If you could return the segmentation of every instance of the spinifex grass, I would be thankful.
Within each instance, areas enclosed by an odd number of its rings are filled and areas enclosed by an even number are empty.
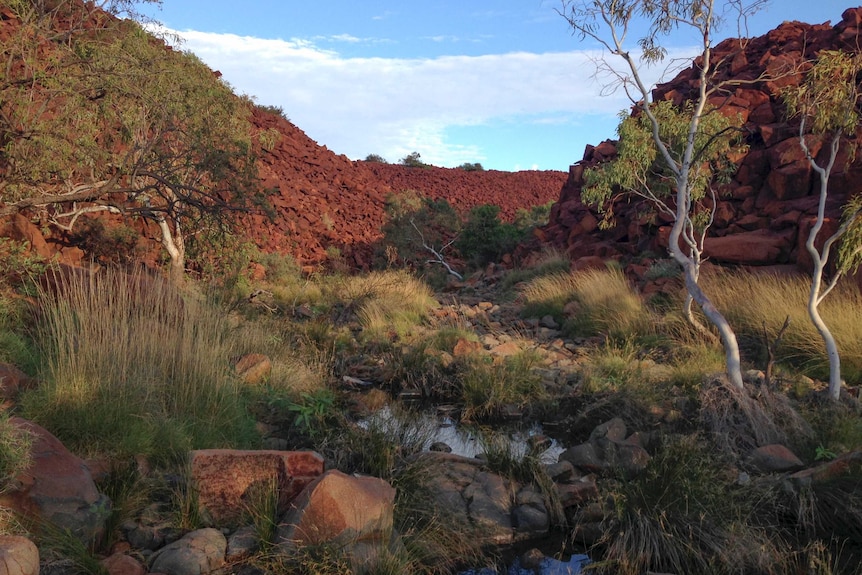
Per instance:
[[[603,334],[612,337],[628,337],[640,335],[650,330],[651,318],[640,297],[629,284],[622,272],[616,269],[575,271],[567,274],[553,274],[539,277],[527,284],[522,291],[525,301],[525,313],[535,317],[550,314],[563,321],[566,330],[577,335],[590,335]],[[573,303],[565,318],[563,311],[569,303]]]
[[[811,281],[803,276],[785,276],[739,273],[710,274],[704,278],[705,285],[717,307],[725,312],[743,342],[758,350],[762,347],[764,327],[774,338],[788,315],[791,321],[778,350],[779,359],[803,368],[809,375],[823,379],[828,377],[829,368],[823,340],[811,323],[806,308]],[[849,382],[862,381],[862,295],[856,285],[846,282],[829,294],[820,306],[821,313],[837,342],[842,362],[842,375]]]
[[[43,384],[22,399],[24,415],[46,426],[73,449],[86,454],[95,452],[125,456],[145,454],[159,461],[175,459],[191,448],[238,446],[254,441],[253,422],[245,410],[236,380],[229,375],[230,344],[223,314],[200,303],[183,299],[172,287],[156,279],[139,275],[127,275],[109,270],[97,275],[66,278],[60,288],[61,295],[41,294],[42,311],[39,340],[44,349]]]

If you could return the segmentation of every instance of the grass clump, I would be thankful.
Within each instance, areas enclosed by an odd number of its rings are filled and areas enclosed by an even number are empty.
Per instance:
[[[566,274],[555,274],[539,277],[527,284],[521,291],[525,301],[524,313],[532,317],[539,317],[550,314],[559,322],[570,335],[590,336],[602,334],[613,338],[644,334],[650,332],[651,318],[640,297],[628,282],[622,272],[616,269],[597,270],[593,269],[573,272]]]
[[[711,274],[703,279],[717,307],[725,312],[736,330],[742,344],[749,353],[759,357],[764,355],[763,338],[764,327],[770,334],[777,334],[788,315],[791,321],[777,353],[779,359],[818,379],[827,379],[830,370],[822,338],[811,323],[807,313],[810,279],[802,276],[780,276],[768,274],[739,273]],[[862,294],[852,282],[844,282],[833,290],[820,306],[820,312],[836,339],[842,362],[842,374],[848,382],[862,382]],[[739,294],[756,294],[757,297],[739,297]]]
[[[760,573],[787,573],[784,554],[777,551],[764,530],[749,525],[743,506],[737,505],[723,465],[696,436],[683,436],[665,439],[644,472],[637,477],[618,482],[610,497],[613,506],[601,545],[605,559],[597,564],[599,572],[637,575],[647,572],[722,574],[755,572]]]
[[[72,449],[83,454],[108,454],[123,458],[141,454],[159,463],[175,460],[191,448],[251,446],[256,438],[253,422],[245,408],[236,379],[228,372],[232,349],[224,314],[201,303],[183,299],[171,286],[140,274],[130,275],[108,270],[100,274],[65,278],[61,297],[41,294],[42,318],[38,333],[45,360],[42,370],[43,385],[22,396],[23,415],[44,425]]]
[[[532,369],[538,365],[538,355],[534,352],[526,350],[514,355],[500,358],[497,362],[488,357],[466,357],[458,377],[461,389],[461,395],[464,405],[463,419],[468,420],[492,418],[502,415],[505,407],[511,405],[522,407],[542,397],[544,392],[540,376]]]

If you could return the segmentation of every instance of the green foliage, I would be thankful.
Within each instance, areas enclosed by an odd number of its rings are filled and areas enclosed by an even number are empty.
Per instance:
[[[470,261],[476,266],[483,266],[491,262],[497,261],[506,253],[511,252],[523,237],[523,232],[512,224],[503,222],[499,218],[500,210],[499,206],[489,205],[482,205],[471,208],[455,245],[462,257]]]
[[[425,246],[429,246],[441,253],[445,253],[445,249],[457,235],[461,225],[458,215],[445,199],[434,200],[423,196],[418,192],[410,190],[397,194],[390,194],[386,199],[385,209],[388,219],[383,228],[384,242],[387,246],[387,260],[394,263],[399,261],[415,268],[423,268],[431,255]]]
[[[283,108],[283,107],[275,105],[271,105],[257,104],[255,107],[258,109],[281,118],[285,120],[290,121],[289,117],[288,117]]]
[[[47,269],[47,262],[32,249],[27,242],[19,242],[6,237],[0,237],[0,287],[10,287],[19,288],[26,284],[31,283]]]
[[[514,222],[515,227],[524,232],[528,232],[535,228],[547,225],[550,215],[551,209],[555,202],[551,201],[545,204],[534,206],[528,209],[520,208],[517,210]]]
[[[421,161],[421,157],[420,153],[415,151],[410,153],[401,159],[399,163],[402,165],[409,167],[421,168],[425,168],[429,167],[429,165]]]
[[[128,265],[134,262],[141,252],[138,243],[141,235],[132,227],[122,223],[115,223],[109,226],[102,219],[94,218],[86,218],[70,235],[71,242],[77,245],[94,261],[104,264],[111,264]]]
[[[368,162],[379,163],[388,163],[384,157],[378,154],[371,153],[367,155],[364,161]]]
[[[299,402],[292,402],[286,407],[289,411],[295,414],[294,425],[302,432],[308,435],[313,436],[317,434],[324,428],[324,424],[333,417],[336,397],[328,388],[322,388],[310,393],[301,393]]]
[[[473,163],[466,162],[462,164],[457,168],[466,171],[484,171],[482,164],[477,162]]]
[[[646,114],[631,115],[622,111],[618,132],[617,158],[585,171],[585,185],[581,191],[584,202],[598,207],[605,217],[604,225],[608,226],[613,219],[613,205],[620,195],[631,194],[645,198],[657,209],[668,211],[669,200],[676,191],[677,181],[654,142],[652,125]],[[733,165],[728,156],[744,149],[737,129],[740,119],[732,120],[714,111],[703,114],[694,140],[693,157],[687,184],[694,211],[691,216],[696,228],[702,228],[708,221],[707,206],[697,207],[699,201],[703,199],[714,182],[724,183],[732,175]],[[651,104],[651,110],[659,124],[659,135],[677,166],[683,163],[694,109],[692,102],[686,102],[681,109],[668,100]]]

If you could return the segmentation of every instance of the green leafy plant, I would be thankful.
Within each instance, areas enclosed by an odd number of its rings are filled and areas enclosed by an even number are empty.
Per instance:
[[[331,417],[335,403],[335,396],[329,389],[323,388],[310,393],[302,393],[298,402],[292,402],[286,407],[289,411],[295,414],[294,425],[303,432],[313,436],[321,431],[321,427],[327,418]]]
[[[462,228],[455,245],[461,255],[476,265],[482,266],[500,259],[504,254],[512,251],[517,244],[523,237],[523,232],[510,223],[502,222],[499,217],[501,207],[492,205],[481,205],[471,209]]]

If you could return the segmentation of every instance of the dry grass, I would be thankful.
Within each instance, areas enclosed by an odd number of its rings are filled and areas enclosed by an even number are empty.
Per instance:
[[[587,270],[563,274],[553,274],[536,278],[525,285],[522,289],[526,313],[534,317],[549,314],[565,320],[565,329],[577,335],[590,335],[601,334],[613,337],[631,337],[651,331],[651,317],[640,297],[618,269],[603,270]],[[563,318],[563,309],[573,301],[568,317]]]
[[[710,294],[718,308],[724,312],[747,348],[760,353],[762,349],[764,323],[771,337],[775,337],[787,316],[792,319],[778,352],[779,359],[801,368],[809,375],[822,379],[828,378],[829,369],[823,341],[808,317],[807,306],[810,280],[803,276],[790,277],[764,274],[723,273],[709,275],[703,279],[704,289]],[[821,314],[837,341],[842,361],[842,375],[850,382],[862,382],[862,295],[856,286],[847,281],[829,295],[820,306]]]

